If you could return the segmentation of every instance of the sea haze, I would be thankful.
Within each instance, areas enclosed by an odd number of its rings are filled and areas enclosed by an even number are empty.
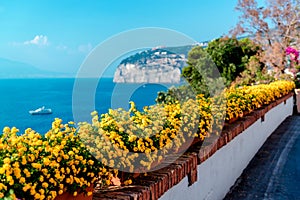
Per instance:
[[[43,134],[47,132],[51,127],[51,123],[56,117],[60,118],[66,123],[73,120],[72,105],[72,97],[73,87],[75,79],[69,78],[61,78],[57,79],[0,79],[0,88],[1,94],[0,105],[0,128],[7,126],[11,127],[15,126],[22,132],[29,127]],[[103,78],[99,81],[95,97],[95,102],[96,110],[100,113],[105,113],[110,108],[122,107],[128,110],[128,101],[134,101],[139,109],[141,109],[145,106],[154,104],[158,91],[165,90],[172,85],[148,84],[119,84],[113,83],[113,78]],[[53,113],[48,115],[30,115],[28,110],[34,110],[42,106],[53,109]],[[87,110],[85,111],[89,113],[94,110]],[[83,110],[85,105],[81,105]]]
[[[54,78],[52,77],[67,78],[72,77],[72,74],[68,73],[64,73],[49,71],[43,70],[32,65],[25,63],[7,59],[1,58],[0,59],[0,78],[3,79],[16,78],[14,79],[27,78]]]

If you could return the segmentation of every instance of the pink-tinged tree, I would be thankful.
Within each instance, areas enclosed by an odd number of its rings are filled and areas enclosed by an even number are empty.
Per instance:
[[[300,0],[265,0],[264,6],[259,5],[256,0],[239,0],[236,9],[241,13],[239,21],[236,26],[232,31],[233,36],[245,35],[249,35],[253,37],[254,41],[262,45],[262,50],[259,55],[262,62],[269,66],[273,67],[277,73],[283,72],[284,68],[286,65],[286,50],[290,45],[297,49],[300,49]]]

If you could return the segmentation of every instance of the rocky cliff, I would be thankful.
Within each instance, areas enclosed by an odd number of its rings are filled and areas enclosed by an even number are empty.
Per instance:
[[[187,57],[187,53],[193,46],[185,46],[178,48],[155,48],[140,52],[123,60],[119,65],[116,70],[114,76],[114,82],[121,83],[179,83],[181,79],[181,69],[185,66]]]

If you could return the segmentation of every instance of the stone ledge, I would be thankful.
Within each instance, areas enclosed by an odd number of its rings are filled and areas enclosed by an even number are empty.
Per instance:
[[[220,137],[216,138],[208,138],[202,145],[197,143],[192,146],[179,158],[168,166],[153,172],[149,172],[147,176],[139,176],[136,181],[137,185],[118,187],[114,187],[104,190],[95,190],[93,196],[93,200],[110,200],[114,199],[123,200],[155,200],[162,196],[167,191],[171,188],[176,185],[187,176],[189,186],[197,181],[197,165],[203,162],[245,130],[259,119],[264,117],[266,113],[274,107],[280,104],[294,95],[291,93],[264,107],[253,112],[231,124],[226,123]]]

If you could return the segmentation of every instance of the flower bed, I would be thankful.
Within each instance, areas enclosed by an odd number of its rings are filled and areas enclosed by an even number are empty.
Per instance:
[[[65,192],[69,192],[75,196],[79,193],[85,192],[85,189],[89,187],[97,180],[107,181],[111,175],[109,171],[90,154],[76,133],[76,129],[72,122],[63,125],[61,119],[57,119],[52,123],[52,128],[44,137],[32,130],[28,128],[23,135],[17,135],[19,129],[5,127],[0,139],[0,197],[9,196],[14,197],[14,195],[22,199],[53,199]],[[92,195],[91,191],[86,191],[86,195]]]
[[[120,169],[130,172],[141,172],[153,169],[171,154],[183,153],[196,136],[201,143],[205,138],[220,134],[225,116],[227,122],[235,118],[239,118],[273,102],[277,99],[290,93],[294,88],[294,82],[279,81],[266,85],[249,86],[236,89],[228,89],[222,97],[206,98],[199,94],[195,100],[191,99],[181,103],[167,104],[160,104],[144,108],[144,111],[138,111],[133,103],[128,111],[122,109],[112,110],[100,116],[94,111],[91,124],[86,122],[80,124],[76,129],[73,123],[63,124],[59,118],[54,121],[50,130],[44,137],[30,129],[26,130],[24,134],[18,136],[16,128],[4,128],[0,141],[0,198],[16,194],[18,198],[33,199],[52,199],[65,192],[69,192],[75,196],[97,181],[99,188],[115,183],[114,178],[118,175],[124,185],[132,183],[130,174],[126,177],[120,177],[122,175],[115,169]],[[186,148],[181,148],[186,144]]]
[[[268,84],[264,84],[252,86],[246,86],[239,88],[229,89],[226,93],[227,105],[226,116],[226,120],[230,120],[236,118],[240,118],[244,115],[252,112],[253,111],[271,103],[284,96],[291,92],[295,87],[294,82],[284,81],[278,81]]]
[[[97,159],[112,168],[121,169],[128,172],[141,172],[151,170],[152,163],[158,163],[169,154],[180,153],[180,147],[185,146],[186,143],[191,144],[191,140],[197,138],[201,141],[213,134],[218,136],[223,126],[222,120],[225,116],[226,110],[226,119],[228,122],[233,119],[237,119],[275,101],[279,98],[293,91],[294,83],[286,81],[279,81],[266,85],[246,86],[241,88],[229,89],[225,92],[225,98],[218,97],[206,99],[202,95],[198,95],[196,100],[190,99],[183,103],[165,104],[159,104],[145,108],[142,112],[137,110],[133,102],[128,112],[122,109],[112,110],[100,117],[95,111],[93,114],[92,124],[86,123],[82,123],[79,128],[78,132],[84,142]],[[221,101],[226,101],[223,105]]]

